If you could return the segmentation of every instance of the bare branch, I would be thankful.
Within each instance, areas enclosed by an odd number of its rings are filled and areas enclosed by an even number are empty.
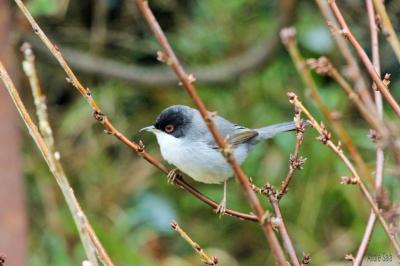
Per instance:
[[[366,105],[369,110],[375,110],[375,106],[365,81],[363,78],[362,74],[356,59],[350,50],[345,39],[339,32],[339,26],[326,0],[316,0],[317,4],[326,20],[328,26],[331,30],[332,35],[337,44],[337,45],[347,64],[344,72],[346,76],[354,83],[355,90],[360,96],[362,100]]]
[[[353,165],[341,149],[340,145],[336,145],[327,137],[327,132],[325,128],[319,124],[311,114],[298,99],[297,95],[292,92],[288,92],[289,101],[302,111],[308,118],[313,128],[319,132],[321,136],[321,141],[333,151],[344,163],[353,176],[348,179],[349,183],[358,185],[363,195],[371,207],[378,219],[382,226],[396,253],[396,257],[397,255],[400,259],[400,247],[391,231],[389,226],[382,215],[380,210],[364,183],[361,179],[358,173]]]
[[[206,265],[215,266],[219,266],[217,257],[211,257],[206,254],[199,244],[192,240],[188,234],[180,227],[176,221],[171,221],[171,226],[174,230],[178,232],[181,237],[188,243],[189,243],[196,252],[196,253],[200,255],[202,262],[206,264]]]
[[[373,4],[371,0],[365,0],[366,4],[369,21],[370,31],[371,36],[372,58],[375,69],[380,77],[380,67],[379,44],[378,31],[377,26],[375,20],[375,13]],[[371,210],[365,231],[353,262],[355,266],[361,265],[376,223],[376,217],[375,213]],[[375,183],[376,192],[380,194],[381,190],[383,181],[384,152],[382,147],[377,146],[376,153]],[[375,101],[378,113],[378,117],[383,118],[383,114],[382,97],[379,91],[375,90]],[[376,88],[376,84],[373,84],[373,87]]]
[[[319,74],[324,75],[328,75],[334,79],[338,84],[346,93],[348,97],[355,105],[359,110],[361,114],[370,125],[381,134],[381,136],[386,138],[388,133],[384,124],[382,120],[377,115],[375,110],[369,110],[356,93],[351,86],[337,70],[332,64],[328,58],[324,57],[320,57],[319,59],[311,59],[307,60],[308,65],[313,69]]]
[[[301,111],[296,109],[295,114],[294,120],[296,124],[296,141],[294,153],[293,155],[290,155],[289,164],[289,169],[288,173],[286,177],[282,182],[280,190],[278,191],[276,196],[277,200],[279,200],[287,193],[290,182],[295,172],[296,171],[301,169],[304,164],[306,160],[306,158],[301,158],[303,157],[299,156],[300,147],[303,141],[303,136],[305,128],[305,124],[303,120],[301,119],[300,114],[301,116]]]
[[[265,212],[260,202],[251,187],[249,180],[234,157],[232,151],[221,136],[210,114],[207,110],[203,102],[199,97],[193,84],[193,80],[184,70],[168,41],[165,35],[150,8],[147,1],[139,0],[135,0],[136,3],[146,20],[158,41],[162,47],[168,59],[169,64],[179,79],[185,89],[192,99],[198,109],[221,151],[221,152],[230,164],[238,180],[242,187],[248,201],[255,212],[263,229],[265,235],[270,245],[273,254],[279,265],[286,265],[286,260],[279,242],[274,233],[270,222],[265,222],[264,219]]]
[[[350,137],[340,121],[336,112],[331,111],[321,98],[314,80],[311,75],[306,62],[299,51],[296,40],[296,29],[291,27],[292,28],[286,28],[281,31],[281,38],[283,43],[286,47],[291,57],[304,84],[309,90],[312,98],[316,105],[329,123],[333,128],[335,132],[348,150],[355,161],[358,168],[362,171],[363,175],[367,177],[370,182],[372,182],[372,178],[367,167],[355,145],[353,143]]]
[[[341,33],[350,43],[356,51],[367,70],[372,79],[376,85],[378,90],[380,91],[386,100],[398,116],[400,117],[400,106],[390,92],[385,84],[383,83],[370,60],[365,52],[359,43],[350,30],[341,12],[336,4],[336,0],[329,0],[329,4],[331,8],[341,27]]]
[[[92,250],[96,251],[98,258],[102,261],[104,265],[111,266],[114,265],[98,239],[79,203],[76,198],[63,169],[56,152],[52,152],[39,132],[38,128],[34,123],[26,109],[12,81],[2,63],[0,61],[0,76],[25,124],[29,130],[31,136],[37,145],[56,180],[63,194],[71,213],[78,228],[79,233],[81,234],[82,240],[85,245],[85,250],[88,254],[88,258],[97,266],[97,261],[92,256]],[[91,239],[91,244],[89,244],[88,237]]]

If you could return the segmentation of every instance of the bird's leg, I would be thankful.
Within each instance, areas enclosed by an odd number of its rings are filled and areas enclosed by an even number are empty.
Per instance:
[[[175,184],[174,183],[176,179],[181,177],[181,173],[178,168],[173,168],[175,169],[170,170],[168,174],[167,175],[167,183],[171,184]]]
[[[227,186],[227,181],[224,181],[224,187],[223,198],[219,205],[218,206],[216,210],[216,214],[217,212],[220,216],[221,217],[225,214],[226,210],[226,202]]]

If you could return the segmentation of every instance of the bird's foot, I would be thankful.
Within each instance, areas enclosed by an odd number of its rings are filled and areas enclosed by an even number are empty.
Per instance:
[[[175,168],[173,169],[168,173],[167,178],[167,183],[170,184],[174,184],[174,183],[176,179],[181,177],[181,173],[178,168]]]
[[[224,214],[225,216],[226,210],[226,201],[224,200],[222,200],[215,210],[216,213],[219,214],[220,219]]]

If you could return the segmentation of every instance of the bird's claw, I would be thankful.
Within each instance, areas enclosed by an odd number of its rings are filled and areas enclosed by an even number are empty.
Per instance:
[[[216,213],[219,214],[220,219],[224,214],[225,216],[226,210],[226,201],[221,201],[221,202],[217,207],[215,210]]]
[[[178,178],[180,178],[181,174],[179,170],[180,169],[175,168],[171,170],[167,175],[167,183],[170,184],[174,184],[175,180]]]

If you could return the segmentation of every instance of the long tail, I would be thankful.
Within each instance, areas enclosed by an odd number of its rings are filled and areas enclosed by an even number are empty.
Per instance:
[[[261,139],[266,139],[274,137],[276,134],[284,132],[291,131],[296,129],[296,125],[294,121],[289,122],[281,123],[265,127],[257,129],[256,129],[259,134],[258,138],[259,137]]]

